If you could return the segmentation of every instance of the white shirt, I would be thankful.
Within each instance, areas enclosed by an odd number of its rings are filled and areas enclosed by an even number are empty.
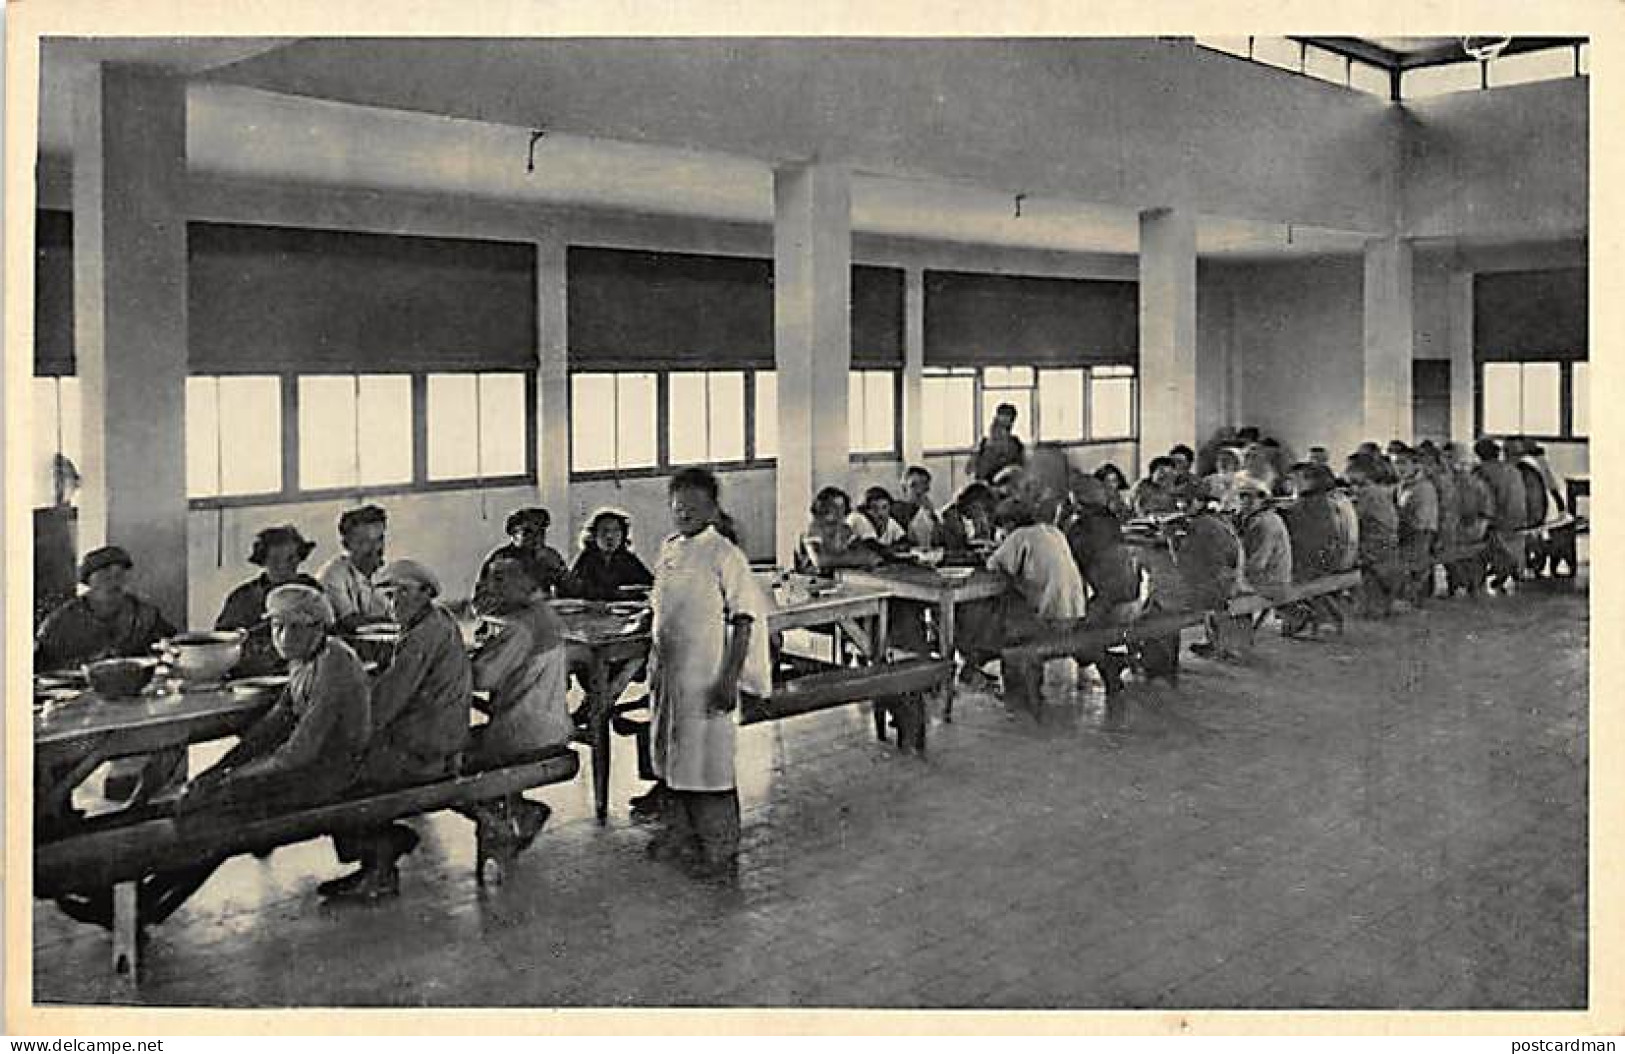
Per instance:
[[[1017,591],[1041,618],[1081,618],[1085,615],[1086,595],[1082,579],[1063,533],[1051,523],[1040,523],[1019,528],[1011,532],[988,559],[988,567],[1011,578]]]
[[[734,754],[737,713],[716,713],[710,709],[711,692],[723,670],[733,618],[744,614],[752,619],[749,648],[739,679],[740,692],[764,697],[771,694],[768,615],[774,607],[752,572],[742,551],[709,526],[691,538],[677,533],[664,541],[654,567],[652,673],[653,703],[651,743],[655,771],[676,791],[723,791],[735,788]]]
[[[904,529],[888,516],[883,530],[878,532],[868,517],[861,511],[854,511],[848,515],[847,523],[852,528],[854,539],[876,541],[883,546],[890,546],[906,539]]]
[[[316,575],[333,607],[336,618],[340,620],[359,614],[365,618],[383,621],[389,619],[389,609],[382,591],[374,586],[370,576],[356,568],[347,552],[342,552],[326,562]]]

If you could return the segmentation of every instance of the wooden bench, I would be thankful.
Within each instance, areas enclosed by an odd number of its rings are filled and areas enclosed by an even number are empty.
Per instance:
[[[748,725],[779,720],[862,701],[872,701],[876,732],[880,739],[886,740],[886,719],[889,714],[898,730],[900,748],[924,753],[926,737],[924,694],[945,688],[953,676],[953,663],[947,659],[913,658],[853,668],[836,668],[808,674],[776,684],[772,695],[766,699],[746,697],[742,705],[741,724]]]
[[[244,818],[239,814],[180,820],[171,815],[135,819],[131,822],[94,824],[82,831],[37,844],[34,855],[34,893],[37,898],[50,898],[66,892],[114,886],[113,970],[134,980],[137,968],[137,881],[151,872],[191,865],[205,860],[257,852],[331,834],[335,830],[381,825],[403,818],[455,808],[573,779],[580,769],[576,750],[563,744],[504,762],[500,765],[432,782],[375,792],[327,804],[259,817]],[[487,859],[476,860],[476,874],[484,881]],[[501,867],[511,862],[492,859]]]

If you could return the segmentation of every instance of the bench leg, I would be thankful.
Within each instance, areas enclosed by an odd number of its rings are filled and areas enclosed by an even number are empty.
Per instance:
[[[113,898],[112,965],[115,976],[132,985],[137,981],[139,967],[139,952],[138,948],[140,925],[138,903],[138,882],[128,881],[115,885]]]

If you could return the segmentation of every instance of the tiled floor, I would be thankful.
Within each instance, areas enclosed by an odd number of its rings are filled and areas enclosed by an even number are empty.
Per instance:
[[[403,897],[378,908],[322,906],[312,887],[339,870],[325,842],[283,849],[267,862],[238,858],[151,939],[139,998],[150,1003],[196,1005],[743,1005],[925,1007],[1583,1007],[1587,1000],[1587,614],[1585,593],[1532,587],[1516,598],[1441,602],[1383,623],[1355,623],[1345,642],[1289,643],[1268,635],[1244,669],[1188,659],[1179,687],[1131,685],[1125,727],[1107,730],[1096,683],[1071,693],[1053,665],[1048,723],[1010,718],[990,696],[962,696],[953,725],[933,724],[928,758],[905,758],[874,742],[867,715],[851,709],[743,731],[740,741],[747,846],[737,887],[700,886],[643,857],[647,832],[625,822],[623,782],[609,828],[592,823],[587,780],[545,793],[556,821],[502,889],[482,893],[473,882],[470,826],[454,816],[419,822],[425,844],[407,863]],[[36,996],[40,1001],[107,1002],[107,938],[35,905]]]

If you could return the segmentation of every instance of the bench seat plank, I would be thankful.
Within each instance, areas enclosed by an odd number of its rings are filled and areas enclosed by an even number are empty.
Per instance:
[[[941,659],[918,658],[856,668],[832,670],[800,677],[776,687],[769,699],[747,699],[742,706],[741,723],[747,725],[786,718],[851,703],[932,690],[947,683],[953,672],[952,662]]]

